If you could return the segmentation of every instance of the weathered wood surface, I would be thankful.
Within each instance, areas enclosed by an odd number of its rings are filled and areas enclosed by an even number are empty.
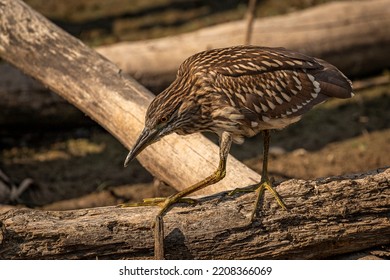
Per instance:
[[[44,84],[79,108],[104,127],[128,148],[132,146],[143,127],[144,117],[148,105],[154,96],[131,78],[123,74],[119,68],[96,52],[54,25],[20,1],[0,0],[0,56],[17,67]],[[147,148],[138,158],[143,165],[155,176],[179,190],[197,182],[209,175],[216,169],[219,159],[218,147],[201,135],[197,134],[183,137],[175,135],[167,136],[161,141]],[[220,182],[201,191],[199,193],[213,193],[237,187],[243,187],[259,181],[261,176],[230,156],[229,158],[226,178]]]
[[[252,44],[276,47],[284,47],[300,51],[316,57],[320,57],[332,63],[338,67],[348,76],[362,75],[390,67],[390,29],[385,27],[390,26],[390,0],[369,0],[363,1],[333,2],[285,15],[256,19],[253,26]],[[208,49],[241,44],[245,41],[247,20],[241,20],[202,29],[198,31],[159,39],[137,42],[124,42],[113,45],[98,48],[98,52],[112,60],[123,70],[129,73],[144,85],[150,88],[165,86],[172,80],[181,62],[194,53]]]
[[[170,259],[319,259],[334,257],[341,254],[360,251],[375,246],[390,244],[390,168],[363,174],[329,178],[314,181],[292,180],[283,182],[277,189],[289,207],[289,212],[282,211],[268,191],[258,217],[253,224],[247,225],[256,194],[252,193],[230,197],[223,193],[201,199],[199,204],[193,206],[177,205],[164,217],[165,231],[165,258]],[[115,259],[119,258],[146,259],[153,257],[153,233],[150,227],[158,208],[149,207],[133,208],[106,207],[69,211],[45,211],[26,209],[13,209],[0,213],[0,259]]]
[[[281,16],[257,19],[253,27],[252,43],[256,45],[281,46],[298,50],[316,56],[321,57],[338,66],[348,76],[363,75],[374,71],[378,72],[390,66],[390,28],[384,28],[390,25],[390,0],[385,0],[366,1],[336,2]],[[196,52],[213,47],[221,47],[243,43],[247,22],[243,20],[224,24],[181,35],[152,40],[136,42],[125,42],[113,45],[97,48],[97,51],[112,61],[125,72],[129,73],[145,86],[158,92],[168,85],[173,79],[179,64],[186,58]],[[52,94],[48,94],[48,89],[22,75],[16,70],[6,65],[0,65],[0,110],[4,112],[12,112],[13,118],[2,119],[2,116],[10,116],[10,113],[0,115],[0,123],[6,123],[10,125],[21,123],[26,119],[35,119],[44,124],[74,122],[80,121],[80,114],[70,106],[64,106],[65,102]],[[62,114],[55,113],[57,108],[62,108]]]

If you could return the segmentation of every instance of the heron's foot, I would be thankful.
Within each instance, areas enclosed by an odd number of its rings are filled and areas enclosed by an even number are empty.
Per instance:
[[[161,207],[161,209],[156,216],[156,219],[163,216],[173,204],[177,203],[181,203],[181,202],[193,205],[197,203],[198,202],[194,199],[184,197],[180,197],[178,194],[167,197],[163,197],[149,198],[143,199],[143,202],[137,203],[131,203],[118,205],[121,207],[129,207],[150,206],[157,206]],[[155,221],[153,221],[152,226],[154,228],[156,224],[155,225]]]
[[[287,211],[287,207],[283,200],[276,190],[273,188],[272,183],[268,180],[264,180],[266,181],[263,181],[258,184],[248,188],[239,188],[232,191],[227,194],[230,195],[230,196],[241,192],[251,192],[255,191],[257,194],[257,196],[254,208],[251,214],[251,223],[254,219],[255,215],[256,215],[259,204],[263,196],[266,189],[271,192],[271,193],[275,198],[277,202],[283,209]]]
[[[129,207],[150,206],[157,206],[164,207],[168,202],[168,207],[175,203],[185,203],[190,204],[192,205],[197,203],[197,200],[189,198],[181,197],[183,198],[176,198],[175,200],[174,196],[169,196],[171,197],[163,197],[147,198],[143,199],[143,202],[133,203],[124,203],[117,206],[124,208],[125,207]]]
[[[231,196],[232,196],[238,193],[247,193],[256,191],[259,187],[259,185],[255,184],[257,185],[255,185],[248,187],[241,188],[237,188],[227,193],[229,194],[226,195]]]

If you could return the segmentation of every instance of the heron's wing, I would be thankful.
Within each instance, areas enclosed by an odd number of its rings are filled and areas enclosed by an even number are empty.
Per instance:
[[[283,70],[306,69],[320,69],[324,67],[316,59],[297,52],[287,50],[283,48],[273,48],[249,46],[240,46],[221,50],[221,51],[212,62],[212,69],[221,74],[228,76],[235,76],[259,74],[272,71]]]
[[[271,48],[249,47],[230,50],[230,57],[225,53],[214,61],[213,66],[208,70],[216,72],[215,87],[230,97],[230,101],[237,107],[241,108],[242,113],[252,120],[255,116],[265,119],[286,118],[299,116],[314,106],[330,97],[346,98],[351,96],[352,90],[350,82],[337,68],[324,61],[280,48],[276,49]]]

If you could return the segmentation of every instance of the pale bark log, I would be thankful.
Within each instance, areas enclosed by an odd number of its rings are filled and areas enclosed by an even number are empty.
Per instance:
[[[0,56],[50,88],[75,105],[104,127],[128,148],[132,146],[142,129],[146,108],[154,96],[130,77],[123,75],[119,68],[109,61],[48,21],[21,1],[0,0]],[[219,162],[218,147],[199,134],[184,137],[169,135],[159,142],[147,148],[138,158],[143,165],[155,176],[179,190],[197,182],[214,172]],[[233,158],[229,157],[226,179],[199,192],[205,194],[250,185],[260,180],[260,175]]]
[[[333,2],[285,15],[256,19],[253,26],[251,44],[275,47],[283,47],[300,51],[307,54],[325,59],[338,67],[348,76],[362,75],[375,71],[380,71],[390,66],[390,29],[385,27],[390,26],[390,1],[386,0]],[[98,52],[115,62],[120,68],[129,73],[140,82],[150,88],[160,88],[172,80],[180,63],[192,54],[208,49],[243,44],[245,38],[246,20],[241,20],[202,29],[198,31],[164,38],[138,42],[124,42],[113,45],[98,48]]]
[[[311,55],[323,58],[339,67],[348,76],[362,75],[390,67],[390,28],[384,28],[390,25],[390,1],[386,0],[366,1],[331,3],[286,15],[257,19],[253,27],[252,43],[256,45],[281,46],[301,51]],[[125,72],[129,73],[145,86],[158,92],[168,85],[173,79],[180,63],[186,58],[194,53],[208,48],[221,47],[244,43],[246,21],[235,21],[203,29],[195,32],[164,38],[138,42],[124,42],[109,46],[97,48],[97,51],[115,63]],[[47,94],[48,90],[39,84],[23,76],[16,70],[4,65],[0,65],[0,110],[5,113],[0,115],[0,123],[11,125],[21,123],[27,119],[34,119],[40,124],[63,123],[74,123],[81,120],[79,112],[68,106],[63,107],[65,101],[50,94]],[[58,108],[62,108],[62,115],[57,114]],[[9,119],[1,119],[6,115]],[[14,117],[10,118],[11,112]]]
[[[165,217],[165,258],[170,259],[319,259],[336,257],[341,254],[360,251],[375,246],[390,244],[390,168],[362,174],[308,181],[292,180],[283,182],[277,189],[289,207],[289,212],[283,211],[267,191],[260,213],[253,224],[247,225],[255,197],[254,193],[246,194],[230,197],[223,193],[201,199],[199,204],[192,206],[176,205]],[[45,211],[26,209],[13,209],[0,212],[1,229],[0,234],[0,258],[15,259],[114,259],[120,258],[135,259],[149,259],[153,257],[153,233],[150,226],[158,209],[152,207],[130,208],[105,207],[99,208],[68,211]]]

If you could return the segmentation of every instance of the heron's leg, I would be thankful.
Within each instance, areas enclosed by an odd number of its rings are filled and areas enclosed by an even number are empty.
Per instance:
[[[256,199],[254,208],[251,214],[251,220],[252,222],[257,211],[258,206],[261,199],[264,194],[264,190],[266,189],[270,191],[271,193],[275,198],[280,206],[285,210],[287,210],[287,208],[285,204],[280,196],[277,192],[272,186],[272,184],[268,176],[268,158],[269,150],[270,134],[269,130],[265,130],[264,133],[264,139],[263,160],[262,175],[260,183],[257,186],[256,193],[257,191],[257,197]]]
[[[269,190],[273,196],[274,196],[278,203],[283,209],[288,210],[285,204],[280,196],[277,192],[272,186],[272,184],[268,176],[268,156],[269,150],[270,134],[269,130],[263,130],[264,138],[263,161],[262,174],[260,183],[253,186],[249,188],[242,188],[236,189],[229,193],[229,196],[239,192],[250,192],[257,191],[257,197],[255,202],[255,206],[252,212],[251,217],[251,221],[253,221],[255,215],[259,204],[261,199],[264,194],[265,189]]]
[[[160,206],[161,209],[157,216],[163,216],[170,206],[175,203],[180,202],[194,203],[195,200],[184,197],[201,189],[216,183],[224,178],[226,173],[226,163],[230,148],[232,140],[231,134],[224,132],[220,139],[220,158],[219,165],[217,169],[214,173],[203,180],[167,198],[160,197],[156,198],[150,198],[144,199],[144,201],[140,203],[124,204],[120,205],[123,207],[146,206]]]

